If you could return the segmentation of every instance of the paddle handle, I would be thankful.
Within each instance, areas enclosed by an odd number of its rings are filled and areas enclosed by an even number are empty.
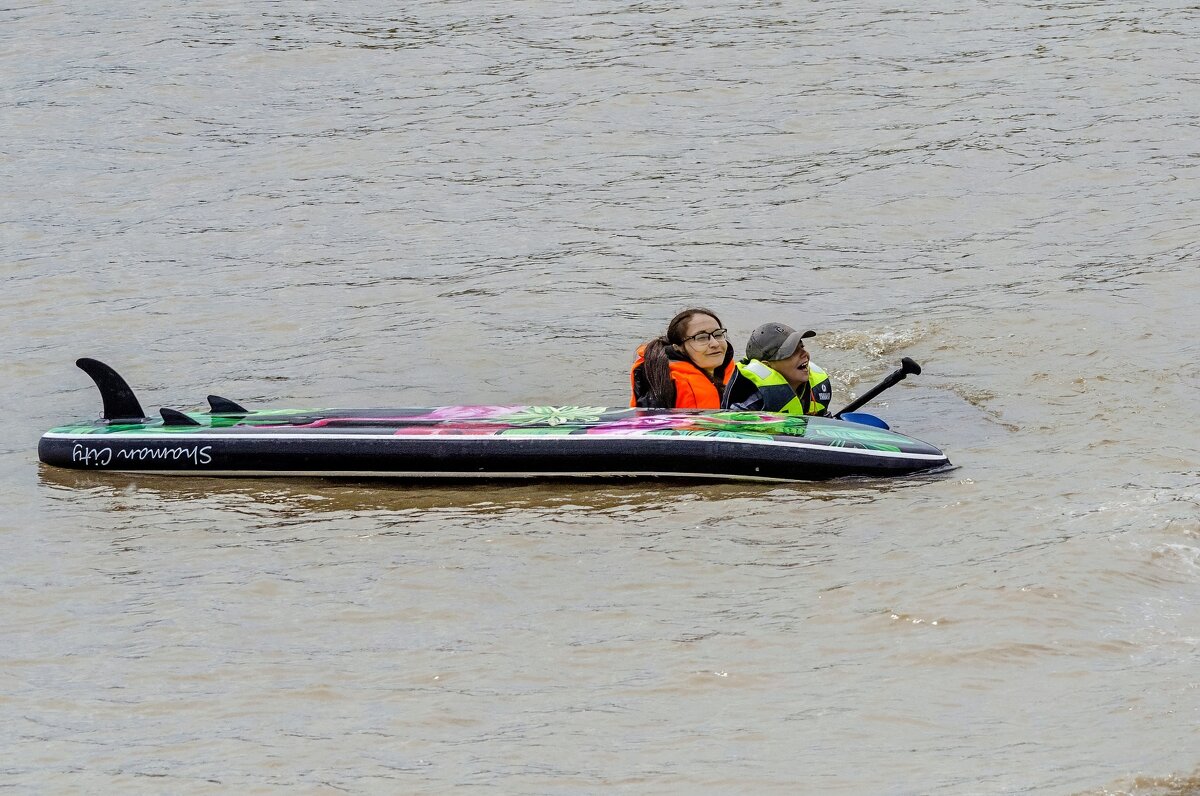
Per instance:
[[[849,404],[833,416],[840,418],[843,414],[854,411],[865,404],[878,395],[906,378],[910,374],[921,374],[921,366],[909,357],[903,357],[901,368],[888,375],[885,379]]]

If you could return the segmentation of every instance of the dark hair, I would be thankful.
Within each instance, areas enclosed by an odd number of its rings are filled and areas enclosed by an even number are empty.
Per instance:
[[[674,384],[670,374],[670,366],[666,348],[671,345],[679,346],[682,350],[684,342],[683,332],[690,319],[696,315],[705,315],[714,319],[720,327],[722,322],[715,313],[708,309],[700,307],[693,307],[682,311],[672,318],[668,325],[666,334],[653,339],[646,344],[643,355],[643,370],[650,393],[650,408],[674,408],[676,396]]]

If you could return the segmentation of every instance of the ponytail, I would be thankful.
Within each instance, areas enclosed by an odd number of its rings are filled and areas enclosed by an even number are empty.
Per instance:
[[[665,335],[656,338],[647,343],[644,350],[642,368],[648,387],[647,408],[671,408],[675,406],[676,394],[675,385],[670,373],[670,365],[666,350],[671,343]]]

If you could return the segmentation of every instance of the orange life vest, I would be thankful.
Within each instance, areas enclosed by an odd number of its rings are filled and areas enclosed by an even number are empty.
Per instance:
[[[720,409],[721,395],[716,385],[698,368],[688,360],[670,358],[669,369],[676,393],[674,408]],[[630,371],[631,389],[630,407],[637,407],[637,400],[634,388],[634,379],[636,370],[644,365],[644,344],[637,349],[637,358]],[[722,376],[722,383],[727,382],[736,370],[736,364],[730,356]]]

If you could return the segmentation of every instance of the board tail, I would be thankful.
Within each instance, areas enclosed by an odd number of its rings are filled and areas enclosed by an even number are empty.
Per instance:
[[[91,377],[101,394],[103,405],[103,418],[108,421],[140,422],[146,419],[145,414],[133,391],[119,374],[109,366],[97,360],[89,358],[81,358],[76,361],[76,365]]]

